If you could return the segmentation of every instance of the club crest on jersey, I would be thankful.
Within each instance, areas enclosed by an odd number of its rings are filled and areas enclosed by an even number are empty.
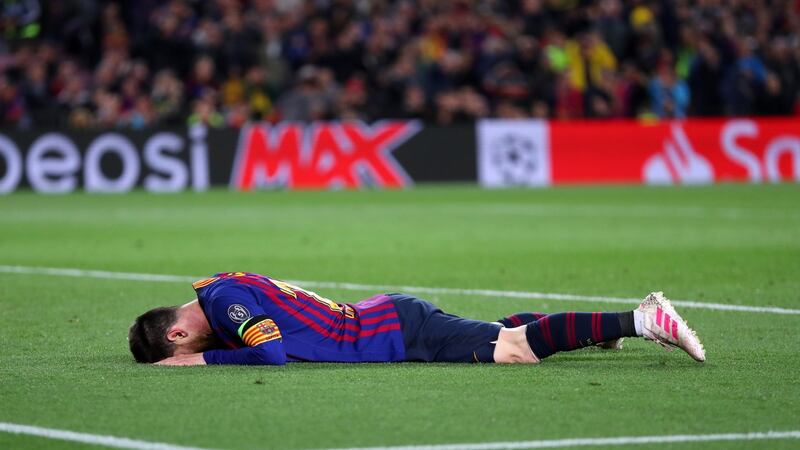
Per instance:
[[[236,323],[243,323],[251,317],[250,313],[243,305],[237,304],[232,304],[228,309],[228,315],[231,320]]]
[[[278,331],[277,327],[273,321],[269,320],[264,321],[260,322],[256,325],[260,332],[266,335],[270,335]]]

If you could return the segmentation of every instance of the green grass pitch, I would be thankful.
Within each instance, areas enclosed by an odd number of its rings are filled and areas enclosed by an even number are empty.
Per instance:
[[[135,364],[127,351],[126,332],[135,315],[157,305],[182,303],[194,297],[189,283],[139,281],[0,273],[0,421],[190,446],[224,449],[291,449],[510,441],[590,437],[723,433],[800,429],[800,316],[678,308],[706,344],[708,362],[700,365],[681,352],[668,353],[652,343],[630,339],[621,351],[586,350],[557,355],[536,366],[417,364],[291,364],[285,367],[159,367]],[[227,193],[39,196],[24,192],[0,198],[0,264],[201,276],[220,271],[256,271],[284,279],[548,292],[638,298],[653,290],[664,290],[669,298],[800,309],[800,185],[725,185],[698,188],[603,187],[538,190],[482,190],[472,187],[422,187],[406,191]],[[617,310],[624,306],[588,302],[433,295],[426,298],[453,313],[489,321],[518,311]],[[664,444],[659,449],[798,448],[799,440]],[[80,444],[0,432],[0,449],[83,448]],[[353,301],[373,294],[338,289],[314,289],[339,301]]]

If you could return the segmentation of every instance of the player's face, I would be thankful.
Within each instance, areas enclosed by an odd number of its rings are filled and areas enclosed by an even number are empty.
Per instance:
[[[219,348],[220,343],[216,336],[211,329],[210,325],[202,310],[196,300],[182,306],[177,312],[177,319],[175,323],[167,332],[167,339],[175,344],[173,356],[184,354],[198,353],[215,348]]]
[[[211,349],[222,348],[223,344],[216,336],[213,332],[209,323],[198,301],[195,299],[183,305],[176,311],[177,317],[176,321],[167,331],[166,336],[168,340],[174,344],[173,356],[196,353],[200,353]]]

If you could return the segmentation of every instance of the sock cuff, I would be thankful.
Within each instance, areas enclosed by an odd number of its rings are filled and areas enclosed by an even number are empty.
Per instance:
[[[542,341],[541,331],[538,327],[538,322],[532,322],[527,325],[525,330],[526,338],[528,344],[535,357],[540,361],[540,360],[553,354],[556,349],[551,349]]]
[[[527,340],[532,349],[535,341],[536,342],[535,332],[534,328],[532,324],[528,324],[525,331],[526,337]]]
[[[513,328],[514,326],[510,318],[508,317],[503,317],[505,318],[498,319],[496,322],[500,323],[502,325],[506,328]]]
[[[623,312],[617,313],[617,316],[621,330],[622,336],[627,337],[633,337],[637,336],[634,320],[634,312],[632,311]]]

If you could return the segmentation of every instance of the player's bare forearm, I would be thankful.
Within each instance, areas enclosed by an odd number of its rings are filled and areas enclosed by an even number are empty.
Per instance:
[[[157,365],[181,366],[198,365],[206,365],[206,363],[202,353],[193,353],[191,354],[184,354],[171,357],[161,360],[153,364]]]

